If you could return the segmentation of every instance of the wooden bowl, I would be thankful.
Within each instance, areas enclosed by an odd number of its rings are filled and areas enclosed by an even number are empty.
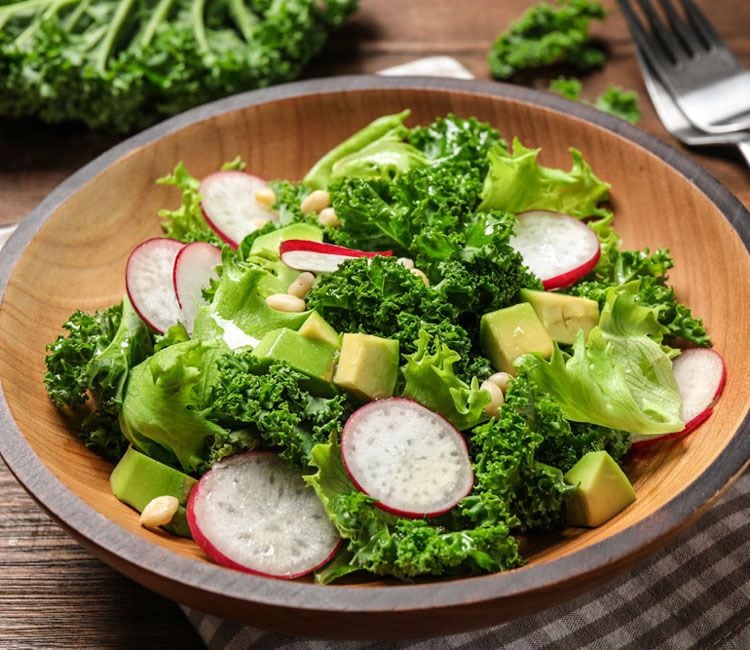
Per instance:
[[[0,451],[17,478],[43,507],[92,553],[147,587],[199,610],[281,632],[345,638],[391,638],[445,634],[501,623],[576,596],[644,557],[696,520],[741,471],[750,457],[746,400],[750,386],[750,258],[748,254],[750,215],[733,196],[697,165],[643,131],[587,107],[537,92],[501,84],[432,79],[355,77],[292,84],[232,97],[185,113],[128,140],[95,160],[56,189],[22,225],[3,253],[0,281],[0,378],[2,382]],[[93,310],[118,302],[123,292],[125,258],[136,243],[161,232],[156,209],[177,204],[176,190],[153,184],[180,159],[199,177],[240,153],[253,172],[269,178],[299,178],[321,154],[374,117],[411,107],[413,125],[451,112],[492,122],[508,138],[517,135],[528,146],[542,146],[542,163],[568,168],[570,145],[579,148],[599,176],[611,183],[616,226],[628,247],[669,247],[677,261],[671,279],[680,297],[705,319],[715,346],[723,355],[729,371],[726,390],[710,421],[682,442],[666,443],[632,457],[628,471],[639,496],[634,506],[596,530],[568,530],[556,536],[535,539],[526,567],[500,574],[406,585],[374,580],[320,587],[308,581],[277,581],[231,571],[207,562],[193,542],[142,530],[134,512],[111,496],[108,481],[111,465],[84,449],[46,396],[42,383],[46,343],[60,333],[60,325],[73,309]]]

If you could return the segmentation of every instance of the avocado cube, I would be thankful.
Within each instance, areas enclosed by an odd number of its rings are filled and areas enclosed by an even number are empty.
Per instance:
[[[185,506],[190,493],[197,481],[192,477],[153,459],[129,447],[114,469],[110,477],[111,490],[115,497],[141,512],[152,499],[162,496],[174,496],[180,505],[171,522],[162,528],[179,536],[192,537],[186,519]]]
[[[564,476],[566,482],[579,487],[567,503],[567,520],[570,525],[589,527],[599,526],[619,513],[636,499],[635,491],[624,472],[605,450],[586,453]]]
[[[309,339],[323,342],[333,346],[337,349],[340,347],[339,336],[335,329],[321,316],[317,312],[313,311],[305,322],[303,323],[298,331],[301,335]]]
[[[599,322],[599,312],[598,303],[590,299],[553,292],[522,289],[520,293],[523,300],[531,305],[542,324],[552,338],[563,344],[573,344],[579,330],[583,330],[585,335]]]
[[[267,257],[275,258],[279,256],[279,248],[282,241],[294,239],[322,242],[323,238],[323,233],[321,229],[311,224],[299,223],[295,223],[278,229],[274,231],[258,237],[252,242],[250,253]]]
[[[298,332],[287,328],[284,328],[267,333],[253,351],[255,356],[269,365],[274,361],[285,361],[296,370],[307,376],[309,380],[301,384],[303,388],[320,396],[329,396],[336,393],[331,384],[338,350],[336,347],[322,341],[310,339],[303,336]]]
[[[335,384],[352,393],[359,398],[366,401],[391,397],[394,391],[397,377],[399,361],[399,341],[362,333],[345,333],[342,338],[339,360],[334,379]]]
[[[521,303],[483,315],[480,322],[480,345],[482,350],[497,370],[517,374],[512,362],[522,355],[533,352],[539,353],[545,358],[549,358],[553,350],[552,340],[529,303]]]

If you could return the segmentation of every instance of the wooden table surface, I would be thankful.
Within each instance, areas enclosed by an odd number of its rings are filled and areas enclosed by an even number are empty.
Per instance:
[[[201,647],[200,639],[174,604],[153,594],[110,569],[79,547],[35,505],[0,461],[0,647],[184,648]],[[532,3],[528,0],[408,0],[361,0],[359,12],[335,35],[324,54],[307,72],[309,77],[345,74],[368,73],[423,56],[446,54],[455,57],[480,79],[488,78],[486,53],[495,35]],[[21,219],[57,184],[81,166],[118,141],[116,137],[89,133],[74,127],[50,127],[31,122],[0,121],[0,226]],[[583,77],[584,97],[591,100],[612,83],[639,92],[643,112],[642,127],[695,158],[750,207],[750,173],[734,150],[690,150],[683,147],[664,130],[647,98],[628,33],[613,0],[603,3],[613,9],[607,20],[592,31],[605,42],[610,58],[603,69]],[[704,0],[699,2],[734,52],[750,67],[750,4],[745,0]],[[546,88],[551,75],[540,74],[523,81],[535,87]]]

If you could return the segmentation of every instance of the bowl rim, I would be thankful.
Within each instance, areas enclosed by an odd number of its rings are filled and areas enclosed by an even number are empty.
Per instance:
[[[703,473],[654,513],[607,539],[570,554],[529,567],[499,573],[418,584],[375,586],[364,589],[350,586],[326,586],[265,578],[236,572],[205,561],[183,557],[123,529],[70,491],[37,456],[13,418],[0,384],[0,454],[13,474],[36,501],[88,548],[122,571],[123,562],[138,570],[133,577],[160,592],[158,577],[196,594],[297,611],[375,614],[398,611],[404,613],[450,608],[529,595],[575,580],[580,583],[595,572],[608,572],[608,578],[631,561],[644,556],[660,542],[677,534],[697,519],[743,470],[750,460],[750,413],[746,415],[726,447]],[[430,77],[397,77],[360,75],[302,81],[239,94],[186,111],[129,138],[97,157],[55,188],[23,221],[0,253],[0,305],[14,266],[36,233],[61,204],[105,168],[131,152],[194,123],[225,113],[268,102],[321,94],[388,89],[439,91],[498,97],[523,102],[578,118],[625,138],[663,160],[701,190],[714,203],[750,251],[750,214],[733,194],[693,160],[638,127],[589,107],[548,93],[503,83]]]

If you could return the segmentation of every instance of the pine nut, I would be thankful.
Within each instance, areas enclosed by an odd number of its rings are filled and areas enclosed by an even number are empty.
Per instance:
[[[270,208],[275,204],[276,200],[276,196],[274,191],[269,187],[265,187],[265,188],[258,190],[255,195],[255,200],[262,205],[268,208]]]
[[[173,496],[160,496],[151,500],[144,508],[140,516],[140,524],[147,528],[155,528],[169,524],[171,522],[179,507],[179,501]]]
[[[334,209],[330,207],[327,207],[320,211],[318,218],[319,223],[324,226],[335,228],[340,226],[341,222],[338,218],[336,214]]]
[[[504,402],[504,398],[502,390],[494,383],[487,380],[480,385],[480,389],[489,392],[491,397],[490,401],[483,409],[486,414],[491,417],[497,417],[499,413],[500,408]]]
[[[302,299],[305,297],[312,287],[316,278],[311,272],[302,272],[290,285],[287,292],[287,294]]]
[[[271,308],[278,311],[287,312],[302,312],[306,309],[306,304],[304,300],[296,296],[287,294],[272,294],[266,298],[266,304]]]
[[[403,257],[401,257],[396,261],[408,269],[410,269],[410,270],[415,268],[415,264],[413,260],[409,258]]]
[[[509,383],[512,377],[509,373],[505,372],[498,372],[491,375],[488,379],[488,381],[493,383],[499,387],[504,393],[507,391]]]
[[[426,286],[430,286],[429,280],[424,272],[417,268],[411,268],[410,271],[412,274],[420,278]]]
[[[315,190],[306,197],[301,203],[300,208],[303,214],[317,213],[330,205],[330,196],[328,192],[324,190]]]
[[[260,217],[258,217],[254,220],[253,225],[254,226],[253,230],[258,230],[264,227],[268,222],[269,221]]]

